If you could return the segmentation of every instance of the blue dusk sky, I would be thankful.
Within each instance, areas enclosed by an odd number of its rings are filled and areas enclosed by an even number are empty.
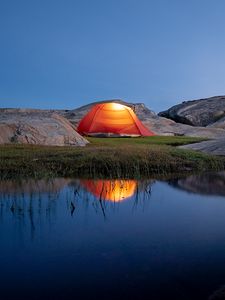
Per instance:
[[[112,99],[118,98],[134,102],[143,102],[150,108],[156,111],[161,111],[184,100],[193,99],[225,94],[225,0],[219,0],[72,0],[35,0],[0,0],[0,107],[66,108],[71,109],[97,100]]]

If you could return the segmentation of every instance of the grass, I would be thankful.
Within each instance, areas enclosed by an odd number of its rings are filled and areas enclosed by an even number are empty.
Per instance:
[[[132,138],[103,138],[89,137],[87,138],[90,142],[91,145],[100,146],[107,146],[105,145],[111,146],[132,145],[138,146],[139,145],[165,145],[176,146],[194,143],[206,140],[206,139],[194,137],[178,136],[150,136],[152,137]]]
[[[24,145],[4,145],[0,146],[0,179],[35,177],[34,178],[46,177],[67,176],[97,178],[114,178],[118,177],[122,178],[136,178],[152,176],[164,176],[170,174],[218,170],[224,169],[225,165],[225,159],[220,157],[213,156],[193,151],[180,149],[173,147],[203,140],[198,138],[182,137],[154,137],[144,138],[88,138],[90,144],[85,147],[59,147]]]

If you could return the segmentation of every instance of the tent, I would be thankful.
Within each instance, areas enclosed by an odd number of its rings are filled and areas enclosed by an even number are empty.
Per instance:
[[[104,200],[115,202],[119,202],[133,196],[137,188],[137,181],[135,180],[95,180],[95,181],[87,179],[83,179],[85,180],[81,180],[81,183],[85,188],[87,190],[91,193],[96,197],[101,199]]]
[[[94,106],[83,118],[78,125],[77,132],[84,135],[97,136],[151,136],[155,134],[145,127],[135,114],[133,110],[129,107],[121,104],[115,103],[102,103]]]

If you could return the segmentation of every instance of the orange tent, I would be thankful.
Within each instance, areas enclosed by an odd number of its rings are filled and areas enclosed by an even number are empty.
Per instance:
[[[137,187],[137,181],[135,180],[94,180],[96,181],[90,180],[81,180],[81,184],[90,192],[95,196],[95,197],[114,202],[119,202],[128,198],[134,195],[135,192]]]
[[[80,134],[87,135],[127,136],[151,136],[155,134],[147,129],[138,118],[130,107],[121,104],[115,103],[102,103],[94,106],[83,118],[80,122],[78,126],[77,130]]]

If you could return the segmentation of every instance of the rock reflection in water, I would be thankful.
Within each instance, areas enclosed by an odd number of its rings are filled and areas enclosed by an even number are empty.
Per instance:
[[[170,181],[169,183],[175,187],[186,191],[198,194],[206,195],[210,195],[225,196],[225,172],[223,171],[221,172],[215,173],[211,173],[199,175],[194,175],[184,178],[176,180]]]
[[[137,180],[98,180],[92,181],[62,178],[50,180],[4,181],[0,182],[0,233],[1,265],[2,271],[0,275],[1,299],[75,299],[103,298],[120,299],[142,298],[147,299],[191,299],[195,300],[212,299],[224,294],[224,289],[219,287],[224,284],[225,272],[225,204],[224,197],[196,195],[202,193],[224,193],[224,173],[202,176],[188,176],[190,178],[168,181]],[[184,192],[190,187],[196,194]]]
[[[70,181],[70,180],[62,178],[57,178],[53,180],[36,180],[32,179],[28,180],[6,181],[0,181],[0,222],[7,218],[11,216],[15,218],[15,225],[19,231],[30,228],[31,237],[33,238],[37,225],[40,225],[43,219],[48,220],[49,225],[55,216],[57,208],[57,200],[59,199],[61,190],[65,188]]]
[[[82,207],[93,209],[97,213],[103,214],[104,218],[108,216],[111,210],[123,200],[132,198],[134,208],[144,203],[146,199],[150,197],[151,192],[151,188],[153,181],[145,181],[139,182],[136,180],[85,180],[73,179],[58,178],[49,180],[38,180],[2,181],[0,183],[0,223],[6,215],[7,217],[11,216],[15,217],[17,226],[26,228],[30,228],[32,238],[35,232],[35,228],[40,225],[44,218],[50,225],[59,213],[65,214],[69,217],[75,215],[77,209],[82,211]],[[111,202],[116,205],[106,205]]]

